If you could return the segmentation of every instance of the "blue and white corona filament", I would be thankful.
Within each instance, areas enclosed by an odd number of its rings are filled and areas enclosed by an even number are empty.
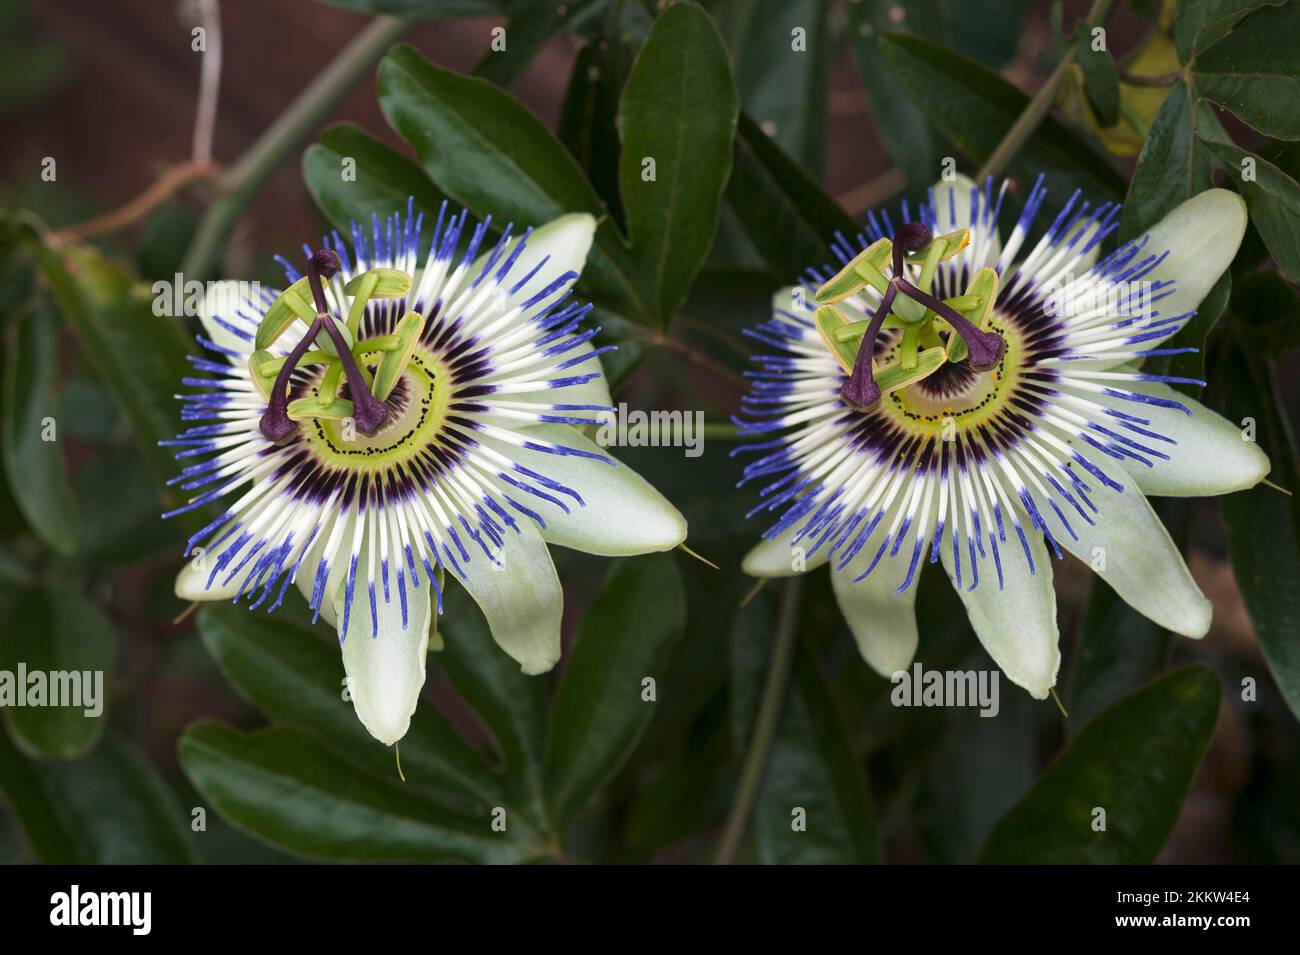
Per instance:
[[[482,608],[497,642],[529,673],[545,672],[559,659],[562,592],[546,546],[549,542],[609,556],[672,549],[685,538],[685,521],[659,493],[578,431],[612,406],[584,305],[571,294],[595,233],[592,216],[572,215],[518,236],[509,226],[493,239],[489,220],[478,224],[445,206],[437,213],[427,257],[418,262],[424,220],[410,210],[351,230],[351,252],[336,232],[306,256],[305,276],[284,259],[288,287],[283,294],[229,285],[207,296],[202,316],[204,357],[191,359],[200,376],[184,381],[201,391],[180,396],[190,428],[173,441],[185,466],[172,483],[195,496],[174,514],[220,501],[226,509],[189,541],[193,558],[177,580],[177,594],[191,600],[231,599],[272,611],[295,583],[315,614],[337,626],[357,714],[375,737],[388,744],[404,736],[424,679],[430,629],[446,575],[458,579]]]
[[[1244,205],[1236,194],[1215,188],[1187,201],[1145,235],[1099,254],[1118,222],[1118,206],[1090,207],[1077,193],[1055,212],[1040,239],[1029,241],[1048,198],[1040,178],[1004,243],[997,226],[1006,191],[964,180],[936,185],[922,209],[903,209],[901,224],[874,213],[857,241],[836,240],[836,266],[810,270],[804,282],[777,295],[772,317],[751,333],[763,345],[739,422],[746,435],[775,435],[743,449],[754,453],[741,483],[761,482],[761,503],[751,512],[777,515],[744,566],[754,576],[778,578],[830,563],[836,596],[866,661],[885,676],[909,665],[918,643],[914,609],[917,577],[926,563],[941,562],[966,607],[976,633],[1007,676],[1041,699],[1054,685],[1060,660],[1050,557],[1072,552],[1089,564],[1132,606],[1168,629],[1196,638],[1208,631],[1211,610],[1145,496],[1219,494],[1253,486],[1269,471],[1267,458],[1240,430],[1171,386],[1203,383],[1141,370],[1141,361],[1172,351],[1164,342],[1184,325],[1234,257],[1246,225]]]

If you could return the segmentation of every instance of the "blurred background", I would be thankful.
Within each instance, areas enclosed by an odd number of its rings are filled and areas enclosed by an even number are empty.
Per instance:
[[[263,721],[205,649],[171,588],[184,534],[160,521],[159,485],[103,384],[66,336],[57,347],[60,419],[80,522],[75,561],[40,549],[8,494],[0,504],[5,570],[0,592],[7,642],[57,611],[25,597],[31,573],[54,576],[80,595],[80,626],[113,630],[109,737],[86,758],[37,760],[41,792],[88,834],[83,858],[112,858],[115,844],[160,825],[145,812],[112,807],[116,793],[148,790],[147,804],[177,825],[175,856],[217,861],[289,859],[210,814],[203,838],[187,837],[191,807],[204,805],[176,761],[177,740],[190,722],[209,717],[252,728]],[[194,8],[167,0],[0,0],[0,199],[55,230],[85,222],[134,198],[190,154],[201,61],[190,45]],[[1223,701],[1210,749],[1158,861],[1174,863],[1300,862],[1300,732],[1268,672],[1232,566],[1219,501],[1204,499],[1161,511],[1216,612],[1206,640],[1171,639],[1119,604],[1072,557],[1056,572],[1066,676],[1091,619],[1158,663],[1208,662],[1222,677]],[[724,724],[731,693],[725,660],[732,612],[751,584],[735,568],[760,527],[738,518],[754,501],[734,488],[735,466],[718,443],[697,461],[655,448],[619,453],[688,513],[693,547],[724,567],[719,573],[681,559],[689,607],[688,629],[672,667],[689,678],[689,692],[654,723],[604,799],[605,813],[574,838],[600,858],[678,862],[700,858],[727,810],[739,757]],[[973,711],[899,711],[887,705],[888,684],[861,665],[823,577],[809,577],[804,611],[854,747],[866,767],[887,858],[895,863],[971,861],[985,832],[1023,794],[1069,733],[1056,710],[1003,683],[1003,717],[981,721]],[[763,79],[765,57],[753,31],[782,4],[706,3],[728,43],[745,109],[853,218],[923,189],[941,155],[955,155],[968,173],[976,166],[937,129],[929,156],[891,155],[889,103],[874,103],[864,82],[861,20],[847,2],[789,4],[818,25],[821,59],[808,82],[823,89],[812,112]],[[220,0],[223,68],[212,155],[218,164],[239,158],[370,18],[314,0]],[[880,28],[923,33],[1032,94],[1050,74],[1086,2],[933,2],[871,5]],[[726,211],[713,252],[683,311],[713,319],[720,334],[698,334],[696,344],[717,366],[737,368],[734,331],[763,319],[768,297],[781,281]],[[303,181],[299,147],[238,217],[219,272],[278,283],[277,253],[290,254],[329,226]],[[701,409],[709,422],[727,422],[740,396],[735,377],[661,347],[635,352],[615,399],[635,407]],[[129,227],[93,240],[145,281],[173,276],[211,194],[197,181]],[[576,58],[591,40],[578,25],[549,37],[510,88],[553,131],[560,126]],[[480,64],[503,17],[468,17],[416,23],[404,38],[440,67],[468,73]],[[921,659],[928,665],[989,666],[940,579],[923,590]],[[1102,133],[1073,74],[1062,87],[1056,116],[1127,180],[1142,139]],[[394,149],[407,150],[377,106],[373,78],[366,78],[331,111],[329,122],[353,122]],[[1135,55],[1158,23],[1160,4],[1118,3],[1107,24],[1114,58]],[[569,592],[565,618],[576,622],[604,576],[602,562],[567,553],[556,557]],[[483,731],[445,678],[435,676],[427,694],[471,738]],[[0,860],[23,863],[37,857],[11,813],[0,808]],[[1295,168],[1294,151],[1221,114],[1232,136]],[[1297,413],[1296,355],[1288,348],[1275,368],[1284,420]],[[29,763],[21,732],[0,766],[13,780]],[[1107,700],[1071,699],[1072,719],[1086,720]],[[1240,700],[1243,678],[1258,680],[1257,702]],[[40,176],[47,156],[58,161],[55,182]],[[1164,91],[1141,107],[1150,123]],[[1282,577],[1270,586],[1296,590],[1300,580]],[[1252,233],[1256,262],[1268,258]],[[131,775],[140,760],[154,771]]]

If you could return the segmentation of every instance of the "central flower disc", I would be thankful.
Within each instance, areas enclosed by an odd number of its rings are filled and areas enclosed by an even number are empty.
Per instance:
[[[1007,346],[997,366],[990,371],[976,372],[965,362],[943,364],[931,375],[913,384],[885,394],[876,410],[910,433],[952,439],[954,426],[960,429],[976,429],[990,422],[1006,411],[1020,381],[1025,359],[1023,339],[1015,324],[1004,316],[994,314],[990,319],[988,328],[1002,336]],[[897,358],[902,340],[897,339],[876,355],[876,362],[881,363]]]
[[[301,422],[301,432],[307,444],[321,461],[334,466],[356,470],[370,470],[408,461],[422,449],[435,444],[445,425],[452,390],[450,372],[443,360],[417,347],[393,391],[385,403],[390,414],[376,435],[366,436],[345,420],[313,418]],[[317,398],[324,369],[315,369],[307,383],[294,389],[294,398]],[[379,353],[367,353],[362,356],[373,375]],[[345,384],[339,395],[347,400],[350,396]]]

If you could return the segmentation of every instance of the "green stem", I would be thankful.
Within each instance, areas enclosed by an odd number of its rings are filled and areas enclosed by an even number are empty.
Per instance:
[[[714,856],[714,864],[729,865],[739,850],[762,779],[777,727],[789,680],[795,647],[802,578],[795,576],[787,579],[783,587],[772,660],[767,675],[751,740],[745,758],[735,796]]]
[[[1072,44],[1066,51],[1056,68],[1030,101],[999,144],[981,168],[976,181],[981,182],[990,177],[999,175],[1010,160],[1031,136],[1050,110],[1057,88],[1076,58],[1076,49]],[[1086,19],[1090,25],[1102,25],[1109,14],[1113,0],[1094,0]]]
[[[261,187],[280,166],[290,152],[318,127],[338,103],[372,68],[409,27],[409,21],[380,15],[358,34],[264,132],[248,151],[218,179],[219,197],[211,204],[200,222],[183,264],[182,272],[190,278],[200,279],[210,274],[239,216]]]

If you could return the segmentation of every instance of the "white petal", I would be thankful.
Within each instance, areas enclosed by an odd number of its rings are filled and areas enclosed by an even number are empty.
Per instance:
[[[530,281],[508,299],[511,306],[521,305],[563,273],[570,271],[579,274],[583,271],[596,229],[596,220],[589,214],[574,213],[560,217],[533,230],[527,241],[525,249],[511,271],[512,276],[525,276],[544,258],[547,262]],[[561,373],[567,376],[598,374],[592,381],[559,388],[510,395],[510,400],[552,403],[612,405],[612,400],[599,358],[571,365],[571,370]],[[564,359],[572,359],[595,350],[588,341],[564,354]],[[477,276],[486,260],[486,254],[478,259],[468,275]],[[551,294],[553,300],[572,287],[575,280],[570,280]],[[513,249],[519,242],[515,239],[506,249]]]
[[[1006,544],[999,544],[1004,575],[1003,588],[999,589],[996,574],[982,573],[977,587],[972,591],[956,586],[951,561],[951,548],[941,548],[941,559],[965,607],[976,634],[989,654],[1010,680],[1025,689],[1035,698],[1044,699],[1055,684],[1060,662],[1059,637],[1049,552],[1040,534],[1025,532],[1036,573],[1031,574],[1018,538],[1009,527]]]
[[[467,563],[460,563],[460,573],[454,573],[483,611],[495,641],[510,656],[520,664],[524,673],[532,675],[549,671],[560,658],[560,628],[563,604],[562,589],[545,542],[530,521],[519,521],[520,536],[510,530],[500,565],[493,564],[480,551]]]
[[[969,177],[958,173],[951,182],[940,180],[931,189],[938,233],[942,234],[970,228],[972,244],[981,244],[979,261],[974,263],[974,269],[987,265],[994,265],[1001,253],[1002,245],[995,221],[985,230],[983,221],[992,211],[986,207],[983,193]],[[978,220],[975,226],[971,225],[972,192],[976,195]],[[963,256],[958,256],[954,261],[964,261]]]
[[[870,566],[879,546],[866,545],[842,571],[835,571],[838,561],[832,562],[831,580],[838,605],[849,625],[863,659],[879,674],[886,677],[909,666],[917,650],[918,634],[915,612],[917,585],[916,579],[901,595],[894,592],[905,580],[912,553],[912,541],[907,541],[896,557],[885,553],[871,573],[860,581],[853,581]],[[922,567],[929,554],[921,554]]]
[[[772,294],[771,305],[773,313],[782,312],[792,314],[800,318],[811,320],[813,313],[811,290],[805,286],[785,286]],[[800,291],[796,302],[795,293],[797,287]]]
[[[1130,606],[1168,630],[1194,638],[1204,637],[1210,625],[1212,608],[1191,577],[1181,554],[1138,486],[1127,485],[1121,493],[1085,477],[1092,488],[1090,495],[1099,512],[1091,514],[1096,524],[1089,525],[1073,514],[1070,525],[1078,536],[1077,541],[1067,533],[1054,533],[1060,545],[1091,566]],[[1124,486],[1126,479],[1120,468],[1101,465],[1093,454],[1087,456]]]
[[[1138,256],[1168,252],[1167,257],[1151,272],[1140,280],[1145,283],[1174,280],[1173,293],[1153,303],[1161,319],[1193,313],[1232,261],[1241,243],[1247,223],[1245,202],[1238,194],[1216,187],[1184,201],[1142,237],[1146,242]],[[1155,349],[1185,323],[1171,324],[1168,335],[1144,342],[1138,347],[1143,350]]]
[[[511,401],[537,402],[542,404],[597,405],[603,407],[613,407],[612,397],[600,358],[596,357],[574,365],[568,370],[556,373],[557,376],[576,377],[592,374],[596,376],[590,380],[560,387],[519,393],[512,393],[507,396]],[[584,342],[563,355],[566,360],[590,353],[596,349],[592,342]]]
[[[421,577],[421,586],[413,587],[406,579],[407,619],[403,627],[402,608],[394,572],[390,567],[389,599],[385,601],[382,581],[376,580],[373,607],[377,621],[377,631],[372,630],[372,598],[368,590],[368,548],[363,547],[358,563],[354,596],[346,626],[346,633],[341,632],[343,662],[355,711],[371,735],[386,745],[393,745],[406,734],[425,681],[430,628],[434,614],[428,581]],[[334,594],[334,611],[338,621],[343,622],[345,593],[341,591]]]
[[[533,230],[528,237],[525,248],[513,266],[507,281],[511,286],[545,260],[545,263],[531,279],[506,299],[511,307],[523,304],[567,271],[581,275],[596,231],[596,220],[589,214],[576,213],[563,216]],[[475,263],[467,275],[471,277],[479,275],[490,253],[484,253]],[[570,280],[555,290],[552,296],[556,298],[573,286],[576,278]],[[517,238],[508,243],[502,262],[521,241]]]
[[[772,578],[789,577],[819,567],[827,562],[829,547],[820,547],[811,557],[806,552],[809,543],[807,539],[796,545],[791,543],[804,522],[797,521],[774,539],[764,539],[746,554],[742,562],[742,568],[745,573],[755,577]]]
[[[334,595],[339,593],[344,585],[349,565],[349,547],[353,537],[355,517],[350,511],[345,518],[347,523],[339,539],[340,543],[333,565],[329,568],[328,576],[319,608],[319,615],[331,626],[338,627],[334,607]],[[302,562],[295,577],[295,584],[309,605],[313,597],[316,576],[321,558],[330,538],[330,529],[323,529]]]
[[[571,496],[555,491],[546,492],[566,503],[569,514],[546,502],[541,502],[504,483],[501,490],[542,515],[546,523],[540,534],[547,542],[602,556],[624,556],[671,550],[685,540],[688,525],[679,511],[639,474],[610,455],[609,451],[581,434],[576,428],[566,425],[541,425],[521,429],[520,433],[532,439],[607,457],[610,462],[577,456],[562,456],[505,445],[490,439],[483,439],[520,464],[576,492],[584,501],[580,506]]]
[[[243,582],[243,575],[238,575],[228,583],[223,583],[229,572],[219,572],[213,580],[211,588],[207,587],[213,563],[217,558],[217,554],[198,553],[186,563],[178,575],[174,585],[174,591],[177,597],[187,601],[209,601],[232,600],[239,592]]]
[[[1116,385],[1117,390],[1133,391],[1180,403],[1192,413],[1118,398],[1101,397],[1101,402],[1123,413],[1148,419],[1151,423],[1146,429],[1173,439],[1177,444],[1139,439],[1171,456],[1169,461],[1154,459],[1154,467],[1148,468],[1136,462],[1125,466],[1145,494],[1168,496],[1214,496],[1250,488],[1259,483],[1270,471],[1269,459],[1254,441],[1246,440],[1242,429],[1198,402],[1165,384],[1157,382],[1134,382]]]

